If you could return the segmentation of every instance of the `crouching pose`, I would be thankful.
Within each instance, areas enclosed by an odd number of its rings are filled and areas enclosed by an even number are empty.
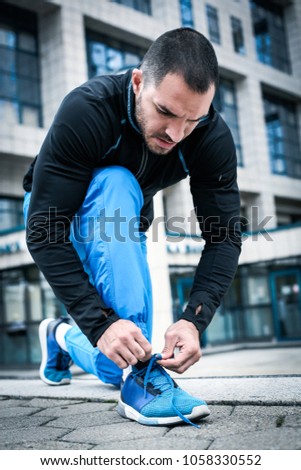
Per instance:
[[[40,338],[42,350],[41,379],[49,385],[64,385],[71,381],[70,365],[72,361],[101,380],[122,389],[117,411],[123,416],[147,425],[157,425],[196,421],[208,415],[209,411],[205,401],[190,395],[176,385],[166,370],[182,373],[201,358],[200,337],[210,322],[234,276],[240,251],[239,214],[239,194],[236,181],[236,157],[234,144],[229,129],[212,104],[218,81],[218,65],[212,45],[201,33],[189,28],[181,28],[164,33],[151,45],[140,66],[123,74],[100,76],[91,79],[68,94],[59,108],[39,153],[24,178],[25,199],[24,210],[27,227],[27,244],[33,259],[74,321],[74,326],[65,319],[45,319],[40,326]],[[189,176],[194,207],[206,244],[197,268],[188,304],[180,319],[167,329],[164,350],[156,354],[152,350],[152,297],[150,276],[146,256],[146,232],[153,220],[152,197],[160,190],[174,184]]]

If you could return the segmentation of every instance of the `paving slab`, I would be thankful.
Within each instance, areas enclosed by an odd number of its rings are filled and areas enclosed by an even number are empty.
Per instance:
[[[0,406],[0,416],[2,416],[2,410],[13,407],[21,407],[25,404],[27,405],[29,402],[29,400],[24,400],[17,398],[16,399],[14,398],[11,399],[6,397],[1,397]]]
[[[53,407],[51,406],[48,408],[43,410],[36,413],[35,416],[44,417],[46,416],[51,417],[68,417],[75,418],[78,414],[82,414],[101,413],[110,410],[116,404],[108,403],[92,403],[82,401],[82,403],[78,403],[74,404],[71,402],[67,404],[60,406]]]
[[[65,428],[81,429],[84,427],[92,427],[101,425],[104,426],[112,424],[119,423],[124,424],[124,419],[119,415],[115,409],[111,411],[99,411],[91,413],[84,412],[84,410],[82,414],[77,414],[74,416],[70,415],[66,417],[61,417],[51,421],[52,422],[48,422],[48,426],[54,427]]]
[[[83,400],[68,400],[58,399],[48,398],[50,399],[44,398],[35,398],[31,399],[28,399],[24,400],[20,399],[14,401],[18,402],[17,401],[21,402],[21,406],[35,407],[36,408],[42,409],[59,407],[60,408],[65,407],[69,405],[73,405],[73,406],[80,403],[83,403]]]
[[[0,380],[0,395],[10,397],[43,398],[77,399],[89,401],[90,400],[101,401],[118,400],[120,393],[114,386],[104,384],[96,378],[92,379],[88,376],[84,376],[84,379],[73,379],[72,384],[58,387],[45,385],[40,379],[32,380],[28,380],[4,379]]]
[[[301,377],[258,377],[238,378],[234,377],[228,378],[209,378],[178,380],[178,384],[194,396],[200,396],[210,404],[218,403],[223,404],[270,404],[285,404],[290,405],[297,404],[301,405]]]
[[[105,442],[98,446],[93,447],[93,449],[98,450],[114,450],[118,448],[118,450],[206,450],[210,445],[212,441],[203,439],[197,439],[191,440],[183,438],[169,438],[165,437],[160,439],[156,438],[141,438],[134,440],[119,441],[117,445],[116,442]]]
[[[301,404],[301,376],[295,377],[256,377],[240,378],[236,377],[222,378],[177,379],[177,382],[183,389],[194,396],[202,398],[209,404],[271,404]],[[120,392],[110,385],[103,384],[97,379],[86,379],[74,379],[71,385],[59,387],[51,387],[38,380],[0,380],[0,394],[7,397],[46,398],[53,398],[70,399],[90,401],[109,401],[116,402],[119,398]]]
[[[127,440],[131,440],[135,441],[141,439],[141,437],[146,438],[157,438],[158,440],[162,439],[168,428],[160,427],[143,426],[135,422],[124,419],[123,423],[106,425],[105,427],[101,426],[85,427],[86,428],[77,429],[65,435],[61,440],[75,442],[92,444],[97,445],[97,444],[102,445],[107,442],[114,442],[117,449],[121,442]]]
[[[186,378],[209,377],[224,377],[270,375],[301,375],[301,365],[300,356],[301,350],[300,345],[297,347],[273,347],[259,348],[253,344],[252,348],[247,348],[239,347],[235,350],[226,350],[223,352],[218,352],[214,353],[215,347],[205,349],[201,360],[186,371],[182,376]]]
[[[232,417],[233,419],[240,418],[245,418],[249,420],[254,419],[261,417],[265,418],[266,417],[273,416],[277,418],[281,417],[285,417],[287,420],[290,416],[297,417],[301,417],[301,406],[295,406],[261,406],[241,405],[233,407]]]
[[[13,417],[13,418],[17,417],[28,416],[32,415],[35,411],[40,411],[40,409],[38,408],[25,407],[17,406],[19,407],[14,407],[2,408],[0,414],[0,419]]]
[[[226,436],[236,436],[246,432],[253,432],[264,429],[268,432],[270,429],[274,429],[276,426],[276,421],[274,416],[266,417],[257,417],[256,419],[250,420],[246,417],[240,419],[232,417],[216,420],[212,414],[211,417],[199,423],[200,425],[200,429],[198,429],[181,425],[170,430],[168,437],[178,438],[199,439],[213,440]]]
[[[225,435],[214,440],[208,450],[242,450],[246,449],[251,450],[301,450],[301,428],[293,429],[275,428],[277,429],[271,429],[267,432],[266,430],[260,430],[256,432],[242,432],[234,437]]]
[[[0,423],[0,429],[9,429],[28,428],[29,426],[34,427],[32,426],[36,427],[44,425],[49,422],[49,418],[40,418],[31,416],[29,421],[28,416],[19,418],[21,417],[2,418],[1,416]]]
[[[70,442],[56,441],[43,440],[41,441],[24,441],[20,443],[5,443],[0,444],[0,450],[59,450],[89,450],[93,448],[93,446],[85,444],[75,443]]]
[[[66,434],[66,430],[64,429],[47,428],[40,426],[34,426],[18,429],[8,429],[0,430],[0,449],[3,449],[2,445],[9,445],[13,448],[14,443],[20,443],[30,441],[47,441],[56,440]]]

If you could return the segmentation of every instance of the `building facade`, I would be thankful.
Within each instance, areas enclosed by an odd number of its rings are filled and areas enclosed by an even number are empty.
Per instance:
[[[241,221],[244,233],[242,251],[236,276],[230,289],[203,338],[203,346],[241,342],[301,340],[301,199],[301,3],[297,0],[118,0],[7,0],[0,3],[0,313],[1,366],[38,364],[40,357],[37,330],[41,319],[65,314],[64,308],[55,298],[51,289],[33,262],[26,248],[22,206],[22,178],[32,160],[38,152],[60,102],[68,92],[94,75],[118,72],[137,65],[153,40],[167,30],[182,26],[195,28],[211,40],[219,59],[221,80],[214,102],[231,129],[237,149],[238,161],[238,180],[241,193]],[[157,194],[155,201],[155,221],[149,232],[149,261],[152,275],[154,298],[154,350],[163,346],[163,333],[170,323],[178,318],[188,299],[194,273],[204,246],[195,218],[187,179]]]

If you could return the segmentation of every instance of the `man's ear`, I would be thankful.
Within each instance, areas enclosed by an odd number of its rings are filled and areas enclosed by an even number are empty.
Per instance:
[[[132,72],[132,85],[134,94],[137,96],[139,95],[142,89],[143,83],[143,73],[141,69],[135,68]]]

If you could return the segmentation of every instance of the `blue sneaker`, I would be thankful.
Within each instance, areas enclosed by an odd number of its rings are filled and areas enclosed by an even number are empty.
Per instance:
[[[194,426],[198,427],[193,421],[206,417],[210,414],[207,404],[203,401],[190,395],[179,387],[165,370],[165,369],[155,362],[163,358],[160,354],[153,355],[146,367],[138,368],[134,366],[132,371],[127,377],[121,389],[121,397],[119,401],[117,411],[122,416],[136,421],[145,425],[172,425],[185,422]]]
[[[59,320],[51,319],[46,319],[42,321],[39,327],[39,336],[42,354],[42,359],[40,367],[40,377],[47,385],[63,385],[70,384],[71,380],[71,373],[69,369],[72,363],[70,355],[61,349],[55,338],[55,332],[57,327],[62,323],[68,322],[68,318],[58,319]]]

